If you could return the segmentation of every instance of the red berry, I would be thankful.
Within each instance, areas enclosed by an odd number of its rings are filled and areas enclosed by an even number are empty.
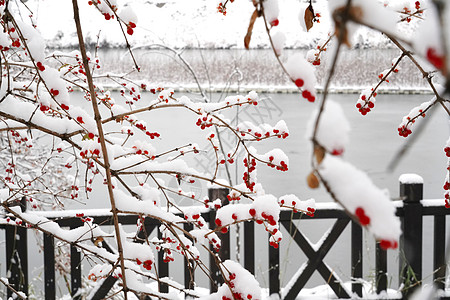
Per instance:
[[[54,89],[51,89],[50,91],[53,96],[57,96],[59,93],[59,91]]]
[[[444,65],[444,57],[437,54],[435,49],[433,48],[428,48],[427,51],[426,55],[428,60],[437,68],[440,69],[442,69]]]
[[[278,26],[279,25],[279,21],[280,20],[276,19],[274,20],[269,24],[272,26]]]
[[[41,62],[37,62],[36,67],[37,65],[37,67],[40,71],[44,71],[45,69],[45,68]]]
[[[249,213],[251,216],[255,216],[256,214],[256,210],[252,208],[250,210],[249,208]]]
[[[130,35],[132,35],[134,32],[132,28],[130,27],[127,28],[127,33]]]
[[[218,226],[222,226],[222,223],[220,219],[216,219],[215,222],[216,225]]]
[[[80,116],[79,116],[75,119],[81,124],[85,123],[84,122],[82,117]]]
[[[295,85],[298,87],[302,87],[304,85],[304,81],[303,80],[299,78],[300,79],[296,79],[295,81]]]

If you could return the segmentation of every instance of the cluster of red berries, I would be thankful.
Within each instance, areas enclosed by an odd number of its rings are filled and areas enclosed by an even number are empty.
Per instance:
[[[80,152],[80,156],[84,159],[88,157],[88,153],[89,155],[90,153],[91,157],[98,157],[100,154],[100,150],[101,149],[97,148],[93,150],[85,150]]]
[[[105,21],[106,20],[114,19],[114,14],[104,13],[103,12],[103,16],[105,17]]]
[[[9,163],[7,164],[11,167],[9,169],[8,167],[5,171],[8,175],[9,173],[9,175],[5,177],[5,181],[10,182],[11,182],[12,178],[9,176],[12,176],[13,170],[13,168],[16,166],[13,164]]]
[[[444,151],[447,157],[450,157],[450,147],[448,146],[447,145],[444,149]]]
[[[234,162],[234,156],[233,158],[231,153],[228,153],[227,156],[228,157],[227,160],[230,164],[233,164]],[[226,160],[225,162],[225,159],[222,159],[218,162],[221,164],[225,164]]]
[[[147,155],[149,154],[148,150],[139,148],[140,147],[135,146],[131,147],[134,149],[135,153],[135,154],[140,155]]]
[[[247,168],[247,172],[244,172],[243,176],[243,180],[246,185],[247,188],[251,191],[253,191],[254,187],[256,184],[255,182],[251,182],[251,178],[250,173],[256,170],[256,161],[253,157],[250,161],[250,165],[248,162],[247,158],[244,158],[243,163],[244,161],[244,167]]]
[[[398,242],[394,240],[395,241],[385,240],[381,240],[379,243],[381,249],[385,250],[392,249],[396,249],[398,246]]]
[[[208,120],[208,116],[203,116],[197,120],[196,125],[200,127],[203,130],[212,126],[213,125],[212,121],[213,121],[211,116]]]
[[[14,140],[15,143],[18,144],[25,144],[26,146],[26,147],[30,148],[32,147],[31,143],[30,145],[26,145],[27,144],[28,140],[28,138],[26,136],[22,137],[19,132],[14,130],[10,130],[11,135]]]
[[[315,96],[309,91],[305,89],[304,89],[302,93],[302,97],[306,99],[310,102],[314,102],[315,100]],[[298,78],[294,80],[295,85],[300,88],[304,86],[304,80],[300,78]],[[320,65],[320,61],[319,59],[319,63]]]
[[[213,245],[214,250],[218,253],[221,247],[220,240],[218,241],[215,237],[211,237],[209,240],[210,244]]]
[[[203,227],[204,225],[203,220],[204,222],[204,219],[200,217],[202,216],[199,214],[195,214],[190,217],[195,221],[193,222],[196,222],[199,227]],[[185,217],[186,220],[189,220],[190,218],[187,214]],[[191,197],[194,198],[194,196]]]
[[[37,62],[36,65],[40,72],[41,70],[41,72],[45,71],[45,67],[41,62]]]
[[[362,226],[366,226],[370,224],[370,217],[365,214],[365,210],[361,207],[357,207],[355,211],[355,216],[358,218],[359,222]]]
[[[15,47],[19,48],[21,46],[20,39],[13,39],[12,46]]]
[[[168,263],[172,261],[174,261],[174,259],[172,253],[170,249],[164,249],[164,251],[163,262]]]
[[[133,22],[129,22],[127,25],[127,34],[132,35],[134,33],[133,29],[136,28],[136,24]]]
[[[133,97],[132,100],[132,101],[128,100],[126,100],[125,104],[133,104],[133,101],[135,102],[136,102],[141,99],[141,95],[137,92],[135,87],[130,87],[132,88],[128,90],[129,95]],[[120,92],[122,97],[125,97],[125,90],[121,89]],[[126,86],[125,82],[123,85],[124,86]]]
[[[226,5],[225,7],[221,1],[217,7],[217,12],[223,14],[225,17],[226,15]]]
[[[222,224],[222,221],[218,218],[216,218],[215,223],[218,227],[222,227],[220,231],[224,234],[228,232],[228,230],[227,226]]]
[[[306,214],[311,217],[314,217],[315,211],[316,211],[315,208],[309,207],[307,207],[307,211]]]
[[[37,209],[38,207],[38,206],[32,198],[26,198],[26,201],[30,202],[31,206],[33,209]]]
[[[449,209],[450,207],[450,195],[449,191],[446,191],[445,196],[445,208]]]
[[[368,101],[366,95],[362,95],[358,101],[356,105],[356,107],[362,115],[365,115],[373,109],[375,105],[373,100],[372,102],[369,96],[369,100]],[[377,94],[378,93],[374,92],[372,93],[373,97],[376,97]]]
[[[146,260],[142,262],[137,258],[136,257],[136,262],[139,266],[140,265],[142,264],[144,268],[145,269],[150,271],[152,267],[153,262],[151,261],[153,260]]]
[[[40,111],[45,112],[51,109],[50,108],[50,107],[45,105],[41,103],[40,106]]]
[[[227,198],[229,202],[234,201],[238,201],[242,198],[240,198],[240,194],[236,192],[237,193],[232,193],[234,192],[230,193],[231,194],[227,195]]]
[[[450,190],[450,182],[448,181],[446,181],[443,187],[443,189],[447,191]]]
[[[283,161],[280,162],[280,165],[275,165],[273,162],[274,158],[275,157],[271,156],[269,158],[269,163],[267,163],[268,166],[274,168],[275,168],[280,171],[287,171],[288,169],[288,168],[287,164]]]
[[[412,132],[410,129],[408,129],[406,125],[402,125],[402,126],[398,128],[399,135],[405,137],[409,136]]]
[[[147,135],[152,139],[154,139],[161,136],[160,135],[158,132],[152,132],[146,131],[146,135]]]
[[[235,287],[236,275],[235,273],[230,273],[229,275],[229,279],[228,283],[229,287],[234,291],[232,291],[233,294],[231,298],[227,296],[222,296],[222,300],[233,300],[231,299],[240,300],[252,300],[253,298],[254,297],[250,294],[247,294],[246,296],[243,294],[233,290]]]
[[[415,9],[418,10],[420,9],[420,3],[421,2],[417,1],[415,3]]]
[[[305,90],[302,91],[302,97],[306,99],[310,102],[314,102],[315,100],[315,96],[309,91],[305,89]]]

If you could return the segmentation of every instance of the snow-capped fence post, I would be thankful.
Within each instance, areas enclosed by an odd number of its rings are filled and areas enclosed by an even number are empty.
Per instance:
[[[229,203],[227,196],[229,193],[229,188],[209,188],[208,191],[208,197],[211,203],[219,198],[221,201],[221,205],[224,206]],[[212,258],[210,258],[210,267],[211,277],[213,280],[210,285],[211,292],[216,292],[219,284],[223,283],[223,279],[217,265],[216,261]],[[230,258],[230,237],[229,232],[224,234],[219,232],[217,234],[221,241],[221,246],[219,251],[217,255],[222,259],[220,260],[225,260]],[[210,213],[209,220],[210,228],[213,229],[216,227],[215,221],[216,217],[216,210],[211,210]],[[214,251],[214,249],[211,250]]]
[[[9,284],[17,291],[21,291],[28,295],[28,280],[27,237],[27,228],[20,226],[23,222],[17,220],[15,225],[6,225],[5,235],[6,241],[6,265],[9,276],[8,277]],[[8,205],[10,207],[19,206],[24,213],[26,210],[26,198],[22,197],[20,201],[15,201]],[[14,293],[9,289],[7,291],[7,298],[13,297]]]
[[[423,199],[423,180],[419,175],[413,174],[404,174],[399,177],[400,185],[400,195],[403,199],[403,207],[404,215],[402,221],[402,229],[403,233],[400,239],[400,249],[404,250],[400,257],[400,279],[405,285],[404,294],[407,296],[412,292],[412,287],[420,284],[422,272],[422,243],[423,221],[422,211],[423,207],[420,201]]]

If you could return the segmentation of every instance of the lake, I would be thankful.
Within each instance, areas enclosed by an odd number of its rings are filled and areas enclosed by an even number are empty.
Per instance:
[[[447,159],[443,149],[449,134],[448,117],[439,107],[426,117],[427,123],[422,133],[392,172],[387,171],[388,164],[396,152],[407,139],[398,135],[397,128],[402,116],[421,103],[430,99],[432,95],[379,95],[374,110],[364,117],[354,108],[358,94],[332,94],[329,98],[340,103],[352,127],[349,144],[343,155],[344,159],[350,162],[367,173],[378,187],[388,190],[393,200],[399,197],[399,176],[404,173],[417,173],[424,178],[424,195],[426,199],[442,198]],[[267,193],[271,193],[278,197],[287,194],[295,194],[301,199],[315,198],[317,202],[327,202],[332,201],[323,188],[312,190],[307,187],[306,177],[310,170],[311,144],[305,137],[306,123],[313,111],[317,106],[306,101],[297,94],[260,94],[263,99],[258,106],[239,110],[239,120],[252,119],[256,122],[265,122],[273,125],[280,119],[286,120],[291,135],[285,140],[269,140],[256,145],[260,154],[274,147],[281,148],[289,157],[289,172],[279,172],[261,165],[257,176]],[[148,114],[146,120],[148,126],[161,134],[161,139],[154,142],[156,147],[162,151],[194,141],[202,147],[205,143],[205,132],[195,126],[196,117],[182,109],[170,109]],[[350,280],[350,271],[345,266],[349,266],[350,256],[349,248],[350,237],[348,228],[324,260],[344,280]],[[295,266],[304,261],[305,257],[284,231],[284,239],[280,246],[281,256],[282,287],[296,271]],[[263,286],[268,286],[267,250],[268,246],[266,234],[261,226],[257,226],[257,277]],[[316,242],[327,229],[331,226],[331,222],[322,220],[305,220],[297,223],[312,242]],[[425,220],[424,237],[424,277],[428,283],[432,272],[430,237],[432,233],[431,220],[428,216]],[[366,258],[364,270],[365,278],[372,278],[375,267],[372,238],[365,233]],[[86,201],[86,207],[105,207],[108,203],[106,191],[95,189],[90,199]],[[398,258],[396,252],[392,251],[389,257],[389,281],[393,288],[397,287]],[[205,171],[212,166],[194,159],[186,158],[189,164]],[[242,177],[242,166],[236,163],[231,171],[233,182]],[[198,195],[206,195],[208,187],[204,184],[198,184],[190,189]],[[316,272],[307,286],[312,287],[324,282]],[[196,205],[189,199],[179,199],[180,205]],[[144,94],[141,105],[154,98],[152,94]],[[232,145],[233,141],[229,136],[223,135],[224,143]],[[206,278],[198,273],[200,285],[206,286]],[[230,111],[226,116],[231,119],[236,117],[236,111]],[[179,186],[173,178],[168,184],[174,188]],[[221,94],[212,94],[213,101],[221,98]],[[175,279],[182,282],[182,274],[175,274]],[[182,266],[174,264],[172,270]],[[193,99],[199,95],[190,95]]]

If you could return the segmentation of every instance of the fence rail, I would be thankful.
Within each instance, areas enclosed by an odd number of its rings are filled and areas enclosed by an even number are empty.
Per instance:
[[[302,214],[292,214],[292,211],[282,210],[279,222],[290,233],[292,238],[308,258],[306,264],[291,281],[289,290],[280,286],[280,249],[269,247],[268,263],[269,267],[269,294],[279,294],[283,299],[293,300],[304,287],[314,272],[318,271],[324,280],[339,298],[350,298],[353,293],[362,296],[363,288],[362,283],[355,280],[352,284],[351,291],[346,289],[343,283],[324,262],[324,258],[347,227],[351,226],[351,273],[353,278],[363,278],[363,230],[360,225],[352,220],[342,209],[335,205],[328,205],[327,208],[317,208],[314,218],[303,219],[313,223],[315,219],[327,219],[336,220],[326,236],[321,241],[320,245],[313,246],[292,221],[302,218]],[[444,207],[444,201],[422,200],[423,184],[400,183],[400,195],[402,199],[399,203],[396,213],[401,219],[403,232],[399,245],[399,251],[403,252],[399,265],[399,282],[414,287],[420,285],[422,278],[422,252],[423,216],[434,216],[433,257],[433,281],[437,289],[445,289],[445,282],[447,265],[446,254],[446,217],[450,211]],[[28,266],[27,229],[19,226],[1,224],[0,229],[5,230],[6,260],[10,287],[28,294]],[[55,257],[55,237],[43,234],[45,299],[56,299]],[[255,229],[254,222],[245,222],[243,241],[244,267],[255,275]],[[81,299],[80,293],[82,286],[81,254],[73,244],[70,248],[71,270],[71,294],[74,299]],[[375,259],[376,289],[378,293],[387,289],[387,254],[377,243]],[[89,295],[89,299],[103,299],[116,282],[116,278],[108,277]],[[210,259],[211,277],[210,290],[215,291],[222,282],[217,267],[212,259]],[[62,227],[75,228],[82,225],[82,221],[75,217],[52,218]],[[194,286],[194,276],[188,267],[189,261],[185,260],[184,281],[187,296]],[[228,259],[230,255],[230,237],[228,233],[219,236],[222,240],[222,246],[219,254],[222,259]],[[209,199],[222,199],[223,204],[227,204],[228,189],[210,189]],[[168,264],[163,262],[163,255],[161,250],[158,254],[158,273],[160,278],[169,276]],[[161,237],[157,220],[145,218],[144,225],[148,235],[155,231]],[[113,225],[110,214],[92,216],[94,224]],[[132,215],[119,215],[119,222],[124,225],[136,224],[138,216]],[[214,228],[215,211],[202,213],[202,217]],[[168,285],[160,283],[159,288],[161,292],[168,292]],[[403,298],[407,299],[413,289],[404,289]],[[106,243],[102,244],[109,252],[115,252]],[[186,231],[192,229],[189,224],[185,224]],[[26,204],[23,200],[20,204],[24,210]],[[8,289],[8,298],[12,295],[12,291]],[[441,297],[441,299],[450,299],[450,297]],[[90,214],[84,210],[85,215]]]

